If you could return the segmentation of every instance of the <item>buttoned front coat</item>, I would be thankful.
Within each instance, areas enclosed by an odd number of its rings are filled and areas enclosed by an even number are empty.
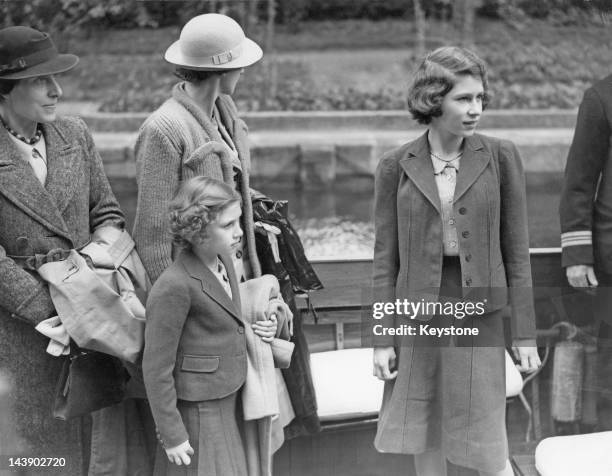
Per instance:
[[[49,340],[33,329],[36,324],[55,314],[54,308],[46,285],[35,271],[23,269],[21,257],[47,253],[55,248],[68,249],[84,246],[95,228],[107,225],[123,227],[124,217],[112,192],[90,134],[82,120],[75,118],[61,118],[54,122],[42,125],[47,150],[48,172],[45,187],[39,182],[29,164],[23,160],[7,131],[0,127],[0,370],[8,373],[13,384],[11,399],[13,404],[12,425],[24,440],[29,455],[67,455],[66,474],[73,474],[80,469],[80,454],[81,436],[78,424],[61,422],[51,417],[51,406],[62,359],[49,356],[45,351]]]
[[[466,138],[453,201],[453,208],[459,241],[459,250],[464,298],[486,301],[486,311],[501,309],[510,301],[513,339],[535,339],[535,316],[532,298],[525,183],[521,159],[516,148],[511,142],[476,134]],[[373,302],[394,302],[398,299],[437,301],[441,280],[443,253],[441,209],[426,132],[419,138],[384,155],[377,166],[375,189],[375,243],[373,273]],[[374,344],[378,346],[392,346],[396,344],[394,336],[374,336]],[[392,315],[382,320],[384,326],[411,323],[401,316]]]

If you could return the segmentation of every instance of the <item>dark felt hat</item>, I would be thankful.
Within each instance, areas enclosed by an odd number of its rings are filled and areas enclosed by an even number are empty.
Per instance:
[[[0,30],[0,79],[6,79],[15,80],[65,72],[76,66],[79,60],[77,56],[70,54],[59,54],[55,45],[48,34],[25,26],[14,26]]]

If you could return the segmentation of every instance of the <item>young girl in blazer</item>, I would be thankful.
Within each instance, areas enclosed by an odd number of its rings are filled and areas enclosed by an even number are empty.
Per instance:
[[[170,227],[174,242],[183,249],[175,261],[163,272],[152,288],[147,303],[147,321],[143,367],[145,386],[157,428],[161,445],[156,458],[155,475],[242,476],[247,474],[244,449],[237,418],[237,396],[245,380],[247,368],[245,325],[242,319],[239,290],[230,254],[240,243],[242,237],[240,196],[231,186],[210,178],[196,177],[182,185],[170,206]],[[276,332],[276,321],[270,320],[252,324],[254,333],[270,343]]]
[[[415,119],[429,128],[421,137],[384,155],[376,171],[375,198],[374,302],[405,300],[464,305],[467,299],[486,308],[471,319],[457,313],[437,315],[422,324],[452,332],[452,327],[477,328],[479,336],[443,338],[419,334],[404,339],[388,335],[375,336],[374,374],[386,381],[375,446],[382,452],[415,454],[417,475],[446,475],[446,461],[479,471],[480,475],[511,476],[505,426],[505,361],[502,310],[510,300],[514,352],[524,371],[533,371],[541,364],[535,346],[535,318],[531,288],[525,185],[521,160],[513,143],[474,133],[487,100],[488,88],[485,65],[477,55],[460,47],[444,47],[429,53],[417,70],[408,95],[409,108]],[[408,322],[403,316],[389,316],[384,326],[394,326]],[[425,321],[432,316],[418,316]]]

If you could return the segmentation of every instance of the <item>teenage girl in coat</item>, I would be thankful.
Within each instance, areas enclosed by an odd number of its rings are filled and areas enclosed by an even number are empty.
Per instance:
[[[240,244],[243,233],[240,223],[241,212],[240,195],[228,185],[210,178],[197,177],[185,182],[170,205],[170,227],[174,241],[182,250],[176,259],[162,274],[152,288],[147,303],[147,320],[143,366],[145,386],[161,443],[155,462],[155,475],[242,476],[247,474],[244,446],[239,429],[237,397],[246,377],[247,365],[245,330],[241,312],[240,295],[231,255]],[[276,332],[276,320],[252,323],[253,331],[266,342],[271,342]]]
[[[505,426],[505,364],[502,310],[510,298],[513,350],[524,371],[533,371],[541,364],[535,345],[535,318],[530,289],[531,283],[524,176],[518,151],[512,143],[474,133],[487,100],[488,86],[485,65],[479,57],[464,48],[444,47],[429,53],[417,70],[408,95],[409,109],[417,121],[429,127],[423,136],[383,156],[376,171],[375,202],[374,301],[384,302],[405,299],[420,302],[461,302],[467,299],[484,303],[486,314],[460,319],[460,314],[423,316],[411,321],[396,315],[384,319],[386,329],[401,324],[421,324],[449,329],[453,327],[478,328],[478,337],[418,335],[400,338],[389,335],[375,336],[374,374],[386,382],[375,445],[380,452],[414,454],[417,475],[446,475],[446,461],[477,470],[482,475],[511,475]]]

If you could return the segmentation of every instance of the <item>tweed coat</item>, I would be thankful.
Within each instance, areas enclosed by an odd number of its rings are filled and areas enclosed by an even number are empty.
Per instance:
[[[53,357],[44,352],[49,340],[33,329],[37,323],[55,314],[54,308],[46,285],[36,273],[22,268],[13,257],[45,254],[54,249],[71,249],[85,245],[96,228],[107,225],[123,227],[124,217],[112,192],[90,134],[82,120],[66,117],[42,126],[47,149],[48,173],[45,187],[38,181],[29,164],[24,161],[6,130],[0,128],[0,343],[0,368],[9,373],[12,380],[13,425],[25,442],[26,454],[30,456],[67,456],[66,474],[80,474],[81,443],[80,426],[77,422],[64,423],[51,417],[51,406],[62,359]]]
[[[481,299],[487,299],[487,312],[504,308],[510,297],[512,334],[514,340],[535,339],[535,313],[532,298],[525,185],[522,164],[518,151],[511,142],[476,134],[465,139],[460,171],[458,172],[453,206],[458,234],[464,298],[469,294]],[[427,132],[419,138],[384,155],[378,165],[376,174],[375,221],[375,243],[373,273],[373,302],[394,302],[397,298],[413,300],[437,300],[441,278],[443,254],[441,208],[429,152]],[[394,346],[394,336],[375,336],[374,343],[378,346]],[[399,317],[390,315],[382,324],[391,326]]]
[[[168,449],[190,439],[177,408],[177,399],[194,402],[220,399],[238,391],[245,381],[247,368],[245,327],[241,316],[240,295],[231,258],[223,257],[232,292],[231,299],[212,272],[190,250],[183,250],[172,264],[163,272],[154,285],[147,300],[147,324],[145,332],[145,348],[143,358],[143,372],[147,393],[162,445]]]
[[[573,140],[568,155],[560,204],[560,214],[562,253],[562,265],[567,266],[585,264],[594,265],[597,271],[612,275],[612,150],[611,146],[612,124],[612,74],[586,90],[580,106]]]

